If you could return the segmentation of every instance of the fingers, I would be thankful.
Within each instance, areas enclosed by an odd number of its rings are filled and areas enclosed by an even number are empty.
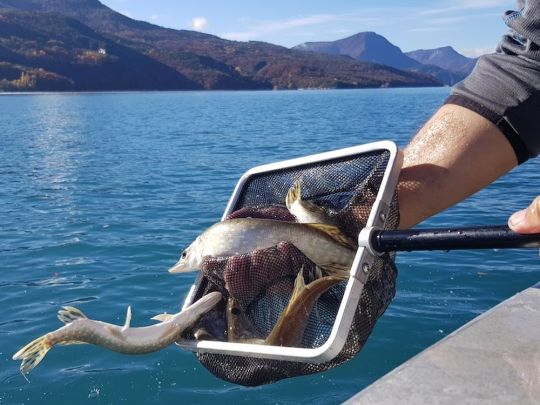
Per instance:
[[[516,232],[525,234],[536,233],[540,233],[540,195],[525,209],[515,213],[509,218],[508,225],[512,230]]]

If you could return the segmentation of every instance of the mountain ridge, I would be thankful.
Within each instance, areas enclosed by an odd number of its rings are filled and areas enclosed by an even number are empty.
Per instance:
[[[14,10],[0,12],[0,59],[4,70],[19,70],[19,82],[13,83],[13,88],[4,81],[2,87],[6,90],[26,90],[33,83],[39,90],[55,90],[55,83],[59,90],[129,90],[133,88],[142,90],[197,89],[196,85],[174,70],[164,65],[100,35],[77,20],[52,13],[38,13]],[[69,47],[65,46],[66,42],[70,43]]]
[[[345,38],[333,41],[319,42],[310,42],[299,45],[292,48],[337,55],[347,55],[357,60],[388,65],[398,69],[406,69],[419,67],[420,63],[404,54],[401,49],[393,44],[384,37],[374,32],[368,31],[366,32],[361,32]]]
[[[443,47],[430,49],[421,49],[404,53],[411,58],[422,64],[429,65],[433,65],[450,71],[463,73],[463,74],[469,75],[476,64],[477,58],[470,58],[458,53],[455,49],[450,46]]]
[[[476,59],[468,58],[458,53],[450,46],[429,50],[420,50],[409,52],[404,52],[381,35],[369,31],[355,34],[351,36],[333,41],[313,42],[307,42],[296,46],[291,49],[336,55],[346,55],[358,60],[384,64],[395,68],[429,74],[445,84],[452,85],[463,79],[469,74],[476,63]]]
[[[100,70],[112,82],[113,77],[111,63],[117,63],[116,69],[127,75],[136,75],[135,89],[162,89],[160,80],[151,73],[150,65],[154,63],[157,69],[169,72],[162,77],[168,77],[172,84],[170,89],[287,89],[310,88],[347,88],[417,86],[440,86],[440,82],[429,75],[418,72],[409,72],[378,64],[354,60],[345,56],[317,54],[310,54],[263,42],[239,42],[222,39],[216,36],[185,30],[175,30],[132,19],[114,11],[97,0],[0,0],[0,6],[5,24],[0,34],[0,45],[11,58],[1,60],[1,62],[19,66],[29,63],[28,69],[44,69],[53,74],[58,74],[72,81],[74,89],[102,89],[94,82],[85,86],[81,84],[81,76],[70,77],[70,68],[79,68],[76,61],[84,60],[84,55],[93,54],[95,66],[89,72]],[[78,21],[104,40],[105,47],[95,45],[97,38],[89,39],[89,45],[85,47],[78,43],[78,37],[87,35],[81,26],[73,31],[72,23],[57,16],[55,31],[71,31],[71,36],[58,41],[55,49],[45,43],[43,38],[37,40],[44,48],[37,53],[45,52],[41,59],[25,54],[33,47],[31,38],[16,37],[23,26],[16,16],[17,12],[26,14],[29,20],[25,27],[39,37],[45,22],[51,13]],[[50,53],[59,52],[59,47],[72,58],[65,61],[68,66],[58,67],[45,63]],[[145,74],[137,74],[129,71],[130,61],[144,61],[148,69]],[[145,75],[153,78],[149,83],[142,80]],[[98,56],[101,51],[106,52],[106,57]]]

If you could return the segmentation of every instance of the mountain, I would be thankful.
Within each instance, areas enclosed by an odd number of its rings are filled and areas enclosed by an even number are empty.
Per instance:
[[[11,10],[0,10],[0,79],[0,88],[7,90],[119,90],[142,89],[195,89],[197,86],[175,70],[127,47],[118,44],[102,36],[76,20],[56,14]]]
[[[30,80],[42,69],[51,77],[61,78],[74,89],[104,89],[123,88],[124,84],[114,85],[116,78],[123,79],[126,87],[133,83],[134,88],[209,89],[249,89],[344,88],[405,86],[436,86],[441,84],[431,76],[416,72],[406,72],[391,67],[358,61],[348,57],[307,53],[261,42],[239,42],[225,40],[215,36],[192,31],[169,29],[131,19],[103,5],[97,0],[0,0],[0,14],[4,25],[0,30],[0,62],[8,65],[11,78],[18,70]]]
[[[425,50],[403,53],[400,48],[394,45],[382,36],[372,32],[363,32],[340,40],[325,42],[309,42],[298,45],[292,49],[335,55],[346,55],[361,61],[367,61],[386,65],[396,68],[431,75],[444,84],[452,85],[463,79],[471,72],[477,60],[464,57],[449,47],[432,50]]]
[[[357,60],[377,63],[387,65],[399,69],[408,69],[420,67],[420,63],[404,54],[401,49],[391,43],[384,37],[373,32],[362,32],[346,38],[329,42],[310,42],[304,43],[293,48],[294,49],[336,55],[347,55]]]
[[[467,75],[471,73],[476,63],[477,59],[475,58],[469,58],[460,54],[451,47],[449,46],[427,50],[418,50],[405,53],[409,57],[424,65],[431,65],[439,67],[446,70],[462,73]]]

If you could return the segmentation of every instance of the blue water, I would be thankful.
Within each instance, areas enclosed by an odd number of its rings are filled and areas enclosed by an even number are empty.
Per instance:
[[[538,252],[530,250],[401,253],[398,257],[398,295],[377,325],[365,348],[355,359],[326,373],[296,378],[257,388],[245,388],[220,381],[207,372],[190,353],[174,347],[149,355],[125,356],[87,345],[55,347],[25,381],[18,371],[19,363],[10,359],[14,352],[30,340],[61,325],[55,315],[61,305],[77,306],[91,317],[122,324],[128,303],[133,307],[133,326],[149,325],[151,315],[177,310],[194,278],[192,274],[173,276],[165,270],[176,261],[180,250],[207,226],[218,220],[237,179],[246,169],[259,164],[390,138],[402,147],[448,94],[448,89],[388,89],[378,90],[286,92],[218,92],[6,95],[0,97],[0,308],[0,404],[28,404],[210,403],[218,399],[224,403],[300,403],[323,404],[340,402],[487,309],[540,280]],[[526,205],[540,190],[540,162],[533,160],[466,201],[426,222],[425,225],[468,225],[504,223],[511,212]]]

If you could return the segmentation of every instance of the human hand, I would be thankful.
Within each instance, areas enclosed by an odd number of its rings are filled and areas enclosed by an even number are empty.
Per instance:
[[[514,213],[508,220],[508,226],[514,231],[518,233],[527,234],[536,233],[540,233],[540,195],[533,200],[533,201],[527,208]]]

